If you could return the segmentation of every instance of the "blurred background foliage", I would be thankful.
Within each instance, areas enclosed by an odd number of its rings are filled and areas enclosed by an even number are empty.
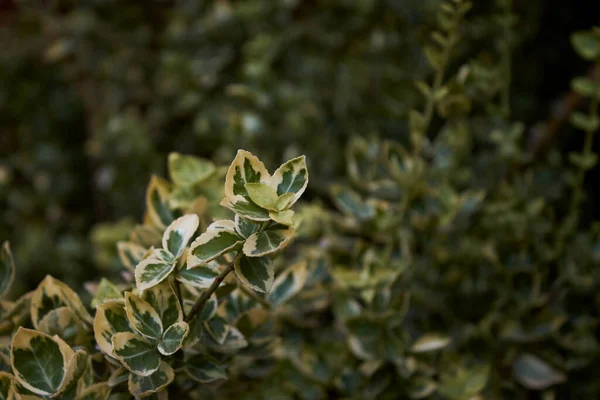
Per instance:
[[[0,239],[10,239],[19,265],[18,292],[34,287],[47,272],[77,288],[80,282],[94,279],[115,260],[114,241],[125,238],[143,212],[145,188],[152,172],[165,176],[167,153],[175,151],[207,157],[221,164],[228,162],[239,147],[258,154],[271,167],[294,155],[308,154],[312,179],[307,198],[326,195],[329,183],[345,175],[344,151],[349,137],[359,134],[408,141],[407,112],[424,102],[414,82],[426,78],[431,71],[423,48],[435,23],[439,0],[348,0],[150,1],[56,1],[2,1],[0,11],[0,82]],[[575,56],[569,45],[569,33],[596,23],[585,2],[536,1],[514,2],[511,15],[504,13],[501,1],[477,1],[464,24],[456,56],[448,69],[452,73],[468,59],[475,59],[483,72],[494,66],[505,39],[513,54],[511,102],[513,116],[532,127],[523,140],[535,140],[537,134],[553,129],[561,133],[550,137],[566,150],[580,146],[578,137],[572,140],[567,126],[560,123],[570,78],[585,71],[588,65]],[[507,36],[503,32],[507,16],[515,21]],[[559,121],[559,130],[545,121]],[[487,77],[491,85],[498,76]],[[434,118],[434,129],[442,125]]]

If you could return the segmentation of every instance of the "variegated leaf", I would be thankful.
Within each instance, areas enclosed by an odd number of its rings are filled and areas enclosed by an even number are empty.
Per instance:
[[[107,400],[111,392],[111,388],[106,381],[101,383],[97,383],[90,386],[82,390],[78,395],[77,400]]]
[[[261,257],[278,251],[286,247],[294,236],[294,228],[281,229],[274,228],[252,234],[245,242],[243,246],[243,251],[246,256],[251,257]]]
[[[180,257],[187,245],[189,241],[197,229],[199,224],[199,217],[195,214],[187,214],[177,219],[170,224],[163,234],[162,242],[163,248],[169,251],[173,256],[176,259]]]
[[[187,260],[187,268],[189,269],[206,263],[224,254],[234,250],[242,244],[243,238],[238,235],[235,230],[235,225],[234,221],[226,220],[220,220],[213,223],[208,227],[206,232],[201,235],[191,244]]]
[[[168,277],[169,274],[175,269],[175,262],[165,262],[165,261],[155,257],[149,257],[138,264],[135,269],[136,288],[141,292],[158,284]]]
[[[144,292],[142,296],[142,299],[149,304],[157,313],[161,321],[163,329],[164,330],[176,323],[183,320],[183,313],[178,299],[175,293],[169,284],[164,282]]]
[[[235,274],[242,283],[250,288],[259,292],[266,293],[270,292],[274,279],[274,270],[271,260],[267,257],[251,257],[241,256],[236,259],[234,266]]]
[[[419,353],[439,350],[447,346],[451,343],[451,339],[448,336],[436,333],[427,333],[418,338],[411,348],[411,352]]]
[[[110,301],[116,300],[123,299],[121,292],[114,284],[105,278],[102,278],[98,285],[95,295],[91,303],[92,308],[96,308],[100,304]]]
[[[133,329],[129,323],[124,304],[118,301],[114,301],[98,305],[94,321],[94,334],[96,342],[103,352],[111,356],[115,357],[111,339],[116,333],[123,332],[133,332]]]
[[[220,203],[220,205],[245,218],[253,221],[262,222],[269,220],[269,211],[260,207],[253,202],[249,201],[247,202],[239,201],[235,203],[230,202],[228,198],[224,198]]]
[[[158,227],[163,228],[167,227],[173,221],[173,215],[168,205],[169,183],[163,179],[153,175],[147,188],[146,195],[146,212],[152,223]]]
[[[10,320],[16,326],[23,325],[31,319],[31,302],[34,292],[35,291],[30,291],[17,299],[12,305],[9,311],[3,316],[6,321]]]
[[[88,366],[88,357],[84,350],[77,350],[71,357],[67,365],[67,371],[65,375],[65,379],[62,384],[59,393],[61,394],[60,398],[67,400],[69,396],[75,398],[78,386],[77,381],[81,378]]]
[[[159,369],[149,376],[141,376],[133,374],[130,374],[128,382],[128,388],[131,394],[142,397],[161,390],[170,384],[174,378],[174,370],[164,361],[160,363]]]
[[[305,261],[301,261],[277,276],[273,284],[271,291],[268,296],[268,301],[273,304],[278,305],[282,304],[297,294],[303,287],[306,281],[307,275],[307,265]]]
[[[208,264],[197,266],[191,269],[185,269],[178,271],[176,278],[178,281],[201,289],[206,289],[213,283],[215,278],[219,275],[219,270],[212,263],[214,262],[209,262]]]
[[[231,328],[224,319],[218,316],[215,316],[203,324],[210,335],[217,343],[222,344],[226,338]]]
[[[161,338],[163,331],[163,327],[161,319],[156,310],[147,302],[138,296],[130,293],[126,291],[125,300],[125,306],[128,319],[131,326],[142,335],[157,342]]]
[[[153,225],[147,224],[137,224],[133,229],[130,235],[131,241],[145,249],[158,246],[161,244],[161,240],[164,227],[157,227]],[[137,265],[136,262],[133,266]]]
[[[142,376],[147,376],[151,375],[158,370],[161,362],[161,357],[154,345],[144,338],[133,333],[125,332],[115,334],[112,339],[115,354],[125,367],[134,374]]]
[[[7,293],[11,286],[14,279],[15,272],[15,268],[13,259],[9,244],[8,242],[4,242],[0,251],[0,299]]]
[[[131,271],[134,271],[137,264],[144,259],[147,249],[133,242],[125,241],[118,241],[117,244],[117,249],[120,260],[124,267]]]
[[[83,305],[77,294],[65,284],[49,275],[47,275],[34,292],[31,301],[31,314],[33,325],[37,328],[40,321],[47,313],[54,309],[62,306],[66,306],[72,309],[72,310],[82,322],[92,324],[93,319]]]
[[[191,378],[201,383],[208,383],[223,379],[227,379],[227,375],[224,366],[219,363],[215,358],[202,354],[198,354],[191,357],[185,361],[185,370]]]
[[[36,394],[44,396],[53,396],[59,394],[65,381],[69,379],[69,363],[76,354],[63,340],[57,337],[53,337],[37,331],[19,327],[13,339],[11,347],[11,362],[14,375],[17,380],[22,386]]]
[[[158,349],[160,353],[166,356],[173,354],[177,351],[182,347],[183,343],[189,332],[189,327],[187,323],[182,321],[172,325],[165,331],[161,340],[158,345]]]
[[[6,372],[0,372],[0,400],[8,400],[13,395],[10,393],[13,383],[13,376],[10,374]]]
[[[223,343],[213,349],[222,353],[231,354],[238,352],[239,350],[248,346],[248,342],[242,333],[235,327],[231,327]]]
[[[78,336],[85,332],[85,330],[81,323],[74,313],[70,308],[65,306],[52,310],[44,316],[37,326],[39,330],[49,335],[56,335],[60,337],[64,340],[74,345]]]
[[[276,191],[279,196],[289,193],[293,193],[294,195],[293,199],[287,205],[288,208],[297,201],[305,191],[308,184],[308,170],[306,164],[306,160],[305,156],[301,156],[283,163],[273,174],[270,184]]]
[[[127,381],[129,376],[129,371],[124,367],[119,367],[112,372],[107,382],[107,383],[111,388],[116,386]]]
[[[235,217],[235,230],[238,234],[244,238],[247,238],[258,230],[260,225],[254,222],[245,219],[236,214]]]
[[[215,165],[211,161],[197,157],[182,154],[175,152],[173,152],[168,155],[168,168],[171,179],[176,185],[186,187],[192,186],[208,178],[214,173],[216,169]]]
[[[270,175],[262,162],[258,158],[247,151],[243,150],[238,150],[237,154],[229,168],[226,176],[225,187],[225,197],[233,205],[240,203],[249,203],[248,193],[245,186],[249,183],[261,183],[268,184],[270,181]]]

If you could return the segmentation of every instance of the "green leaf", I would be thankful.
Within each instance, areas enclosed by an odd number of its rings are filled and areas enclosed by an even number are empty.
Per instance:
[[[170,384],[174,378],[174,370],[164,361],[160,363],[159,369],[149,376],[141,376],[134,374],[130,374],[128,382],[128,388],[131,394],[142,397],[161,390]]]
[[[469,399],[478,395],[485,387],[489,379],[490,369],[489,365],[478,365],[467,369],[463,369],[459,367],[452,368],[451,372],[442,374],[439,391],[444,397],[455,400]]]
[[[101,350],[108,355],[115,357],[114,351],[111,338],[117,333],[122,332],[134,332],[129,322],[123,301],[114,301],[101,304],[97,306],[94,321],[94,335],[96,342]]]
[[[269,217],[276,222],[283,225],[288,226],[293,226],[294,224],[294,211],[290,210],[285,210],[287,211],[270,211],[269,213]]]
[[[79,320],[71,309],[67,307],[60,307],[51,311],[42,318],[38,325],[38,330],[49,335],[56,335],[69,342],[70,343],[74,344],[79,335],[84,334],[86,331]]]
[[[579,77],[571,80],[571,86],[574,91],[579,94],[585,97],[591,97],[600,95],[600,89],[598,84],[593,80],[589,78],[585,77]]]
[[[107,382],[107,383],[110,387],[114,387],[118,385],[127,381],[129,376],[129,370],[128,370],[124,367],[119,367],[112,372]]]
[[[518,382],[526,388],[532,390],[543,390],[560,383],[564,382],[566,379],[565,375],[541,359],[531,354],[526,353],[518,355],[513,364],[513,374]]]
[[[160,353],[166,356],[173,354],[177,351],[182,347],[183,343],[189,332],[189,327],[187,323],[183,321],[177,323],[172,325],[165,331],[161,340],[158,345],[158,349]]]
[[[162,325],[165,330],[172,325],[183,320],[183,313],[178,299],[174,291],[168,283],[162,283],[144,292],[141,298],[146,302],[154,309],[160,318]]]
[[[244,254],[249,257],[260,257],[274,253],[286,247],[290,242],[294,235],[294,228],[288,228],[286,229],[270,229],[252,234],[245,242],[242,249]]]
[[[163,179],[153,175],[148,186],[146,193],[146,212],[149,219],[154,225],[160,228],[166,228],[173,220],[173,215],[169,207],[168,201],[169,191],[169,183]]]
[[[11,286],[14,279],[15,272],[15,268],[13,259],[9,244],[8,242],[4,242],[0,251],[0,299],[7,293]]]
[[[34,292],[31,301],[31,317],[34,327],[37,327],[42,318],[48,313],[54,309],[63,306],[67,306],[74,312],[81,321],[91,325],[93,321],[91,316],[85,308],[77,294],[65,284],[49,275],[47,275]]]
[[[593,61],[600,58],[600,37],[591,32],[575,32],[571,37],[571,42],[574,48],[579,55],[581,57],[586,60]]]
[[[267,298],[269,302],[276,305],[280,305],[282,304],[297,294],[304,286],[307,276],[307,263],[303,261],[292,266],[282,273],[278,275],[274,281],[273,286]]]
[[[219,344],[223,344],[231,328],[224,319],[218,316],[214,316],[214,317],[204,323],[206,329],[214,340]]]
[[[91,303],[92,308],[96,308],[100,304],[110,301],[121,299],[123,299],[121,292],[114,284],[105,278],[102,278],[97,288],[95,296]]]
[[[74,368],[68,366],[78,356],[64,341],[57,337],[52,337],[43,333],[19,327],[12,341],[11,350],[11,360],[14,376],[22,386],[38,395],[47,396],[53,396],[59,394],[64,388],[64,384],[68,382],[74,372]]]
[[[196,354],[185,361],[185,370],[191,378],[201,383],[208,383],[223,379],[227,379],[227,375],[224,366],[219,363],[215,358],[202,354]]]
[[[585,171],[591,170],[598,162],[598,157],[595,153],[585,154],[572,152],[568,154],[569,160],[572,164],[581,169]]]
[[[201,158],[182,154],[175,152],[173,152],[168,155],[168,165],[169,175],[171,179],[176,185],[186,187],[194,185],[207,179],[215,172],[216,168],[213,162]]]
[[[117,247],[119,258],[124,267],[133,272],[138,263],[144,259],[147,251],[145,248],[133,242],[117,241]]]
[[[181,282],[202,289],[207,289],[213,283],[215,278],[219,275],[219,270],[213,265],[211,263],[203,265],[195,267],[191,269],[184,269],[178,272],[176,276],[176,279]]]
[[[125,367],[134,374],[142,376],[147,376],[151,375],[158,370],[161,362],[161,356],[156,350],[155,346],[147,340],[142,337],[130,332],[122,332],[114,335],[112,341],[114,352]]]
[[[260,222],[269,221],[269,211],[260,207],[253,202],[249,201],[249,202],[238,201],[237,203],[231,203],[226,197],[221,201],[220,205],[247,219],[254,221]]]
[[[276,204],[278,200],[278,196],[276,190],[266,184],[260,183],[247,183],[245,186],[247,192],[250,198],[254,203],[260,207],[270,210],[276,210]]]
[[[259,292],[266,293],[270,292],[274,279],[274,271],[272,263],[269,257],[250,257],[242,256],[236,258],[234,266],[235,274],[242,283],[250,288]]]
[[[111,391],[111,387],[109,386],[107,382],[101,382],[92,385],[82,390],[78,395],[77,400],[104,400],[108,399]]]
[[[126,291],[125,298],[126,311],[129,322],[134,329],[142,335],[150,339],[157,341],[161,338],[163,331],[163,327],[161,319],[157,312],[150,304],[138,296],[137,296]]]
[[[597,130],[600,126],[600,119],[596,116],[590,116],[578,111],[574,111],[570,118],[571,123],[576,127],[584,131],[589,132],[593,132]]]
[[[195,214],[187,214],[173,221],[166,230],[163,235],[162,242],[163,248],[169,251],[175,259],[179,258],[185,249],[189,241],[197,229],[199,224],[199,217]]]
[[[213,223],[208,227],[206,232],[201,235],[191,244],[187,262],[188,269],[204,264],[222,255],[232,251],[243,243],[243,238],[238,235],[235,230],[235,225],[234,221],[226,220],[221,220]]]
[[[415,342],[411,348],[411,352],[418,353],[427,352],[439,350],[445,347],[450,344],[450,338],[447,336],[435,333],[429,333],[422,336]]]
[[[246,238],[256,232],[259,228],[259,224],[247,220],[243,218],[236,214],[235,217],[235,230],[241,237]]]
[[[305,156],[301,156],[286,162],[279,167],[273,174],[270,185],[276,190],[278,197],[289,193],[293,193],[293,199],[288,201],[285,207],[289,207],[292,205],[299,199],[306,189],[309,179]],[[282,203],[286,202],[284,199]]]
[[[375,214],[375,209],[369,204],[363,201],[359,195],[354,191],[348,188],[338,185],[333,185],[331,188],[332,198],[337,207],[343,212],[348,215],[362,220],[371,219]]]
[[[293,193],[285,193],[278,197],[277,202],[276,200],[275,206],[276,210],[282,212],[292,206],[295,199],[295,194]]]
[[[235,158],[229,168],[226,176],[225,187],[225,197],[230,204],[234,205],[238,203],[249,203],[249,195],[246,189],[247,183],[258,183],[269,184],[271,178],[263,163],[255,156],[249,152],[244,150],[238,150]]]
[[[168,277],[170,273],[175,269],[175,262],[166,262],[153,256],[152,256],[142,261],[136,266],[135,271],[136,287],[141,292],[158,284]]]

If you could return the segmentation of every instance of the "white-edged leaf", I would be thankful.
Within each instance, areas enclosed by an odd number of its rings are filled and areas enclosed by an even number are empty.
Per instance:
[[[156,226],[160,228],[164,228],[170,224],[173,219],[173,215],[169,207],[168,201],[168,197],[170,189],[167,181],[153,174],[146,191],[146,213],[151,222]]]
[[[162,390],[172,382],[174,378],[174,372],[171,366],[162,360],[157,371],[149,376],[141,376],[134,374],[130,374],[128,382],[128,388],[131,394],[135,396],[143,397]]]
[[[0,299],[7,293],[11,286],[14,279],[15,271],[14,261],[12,255],[8,241],[4,242],[0,251]]]
[[[301,156],[283,163],[273,174],[271,181],[271,185],[276,191],[279,196],[289,193],[294,193],[293,200],[286,206],[289,207],[297,201],[305,191],[308,184],[308,170],[306,164],[306,156]]]
[[[177,351],[182,347],[183,343],[189,332],[189,327],[187,323],[183,321],[177,323],[172,325],[165,331],[161,340],[158,345],[158,349],[160,353],[166,356],[173,354]]]
[[[271,228],[261,232],[254,233],[246,240],[243,246],[243,253],[249,257],[261,257],[283,249],[289,244],[294,235],[294,228],[280,229]]]
[[[210,335],[217,343],[222,344],[225,340],[231,328],[224,319],[217,315],[215,316],[203,324]]]
[[[543,360],[531,354],[525,353],[519,355],[515,360],[513,364],[513,374],[519,383],[528,389],[533,390],[543,390],[549,388],[550,386],[564,382],[566,378],[564,374]]]
[[[191,244],[187,260],[187,268],[189,269],[209,262],[216,258],[233,250],[242,244],[243,238],[239,236],[235,230],[235,222],[228,220],[219,220],[209,225],[206,232],[201,235]]]
[[[155,346],[143,337],[134,333],[124,332],[113,335],[112,341],[114,352],[125,367],[134,374],[142,376],[148,376],[158,370],[161,362],[161,356],[157,351]]]
[[[293,210],[286,210],[282,211],[270,211],[269,213],[269,217],[274,221],[280,224],[287,226],[293,226],[295,222],[293,218],[295,214]]]
[[[120,290],[111,282],[105,278],[102,278],[97,287],[95,295],[91,303],[92,308],[96,308],[100,304],[110,301],[124,299],[122,294]]]
[[[294,296],[304,287],[307,276],[307,264],[304,260],[287,269],[283,273],[279,274],[274,281],[273,286],[268,296],[268,301],[273,304],[278,305],[282,304]]]
[[[134,271],[137,264],[144,259],[147,249],[133,242],[125,241],[118,241],[117,244],[117,249],[120,260],[124,267],[131,271]]]
[[[164,282],[147,290],[142,294],[141,298],[149,304],[156,312],[160,318],[164,331],[170,326],[178,322],[183,320],[183,313],[178,299],[175,293],[169,284]]]
[[[180,257],[187,245],[189,241],[197,229],[199,224],[199,217],[195,214],[187,214],[177,219],[170,224],[163,234],[162,242],[163,248],[169,251],[173,256],[176,259]]]
[[[138,264],[135,269],[136,288],[141,292],[158,284],[168,277],[175,267],[175,262],[166,262],[155,257],[149,257]]]
[[[243,150],[238,150],[237,154],[229,168],[226,176],[225,187],[225,198],[233,205],[239,202],[245,203],[249,203],[249,197],[246,188],[246,184],[251,183],[258,183],[269,184],[271,179],[270,175],[262,162],[258,158],[247,151]]]
[[[248,237],[254,233],[259,229],[259,224],[245,219],[236,214],[235,217],[235,229],[238,234],[244,238]]]
[[[220,203],[220,205],[245,218],[253,221],[262,222],[269,220],[269,211],[260,207],[254,203],[250,201],[249,202],[239,201],[235,203],[230,202],[228,198],[224,198]]]
[[[185,370],[191,378],[201,383],[208,383],[223,379],[227,379],[227,375],[225,369],[225,367],[214,358],[204,354],[196,354],[185,361]]]
[[[445,347],[450,344],[451,340],[448,336],[436,333],[430,333],[422,335],[411,347],[411,351],[415,353],[419,353],[439,350]]]
[[[81,390],[77,397],[77,400],[108,400],[111,390],[111,388],[107,382],[101,382],[92,385],[88,387]]]
[[[243,284],[256,291],[264,293],[269,293],[271,289],[274,279],[274,269],[271,260],[267,257],[250,257],[242,256],[235,259],[234,270],[236,275]]]
[[[110,387],[114,387],[118,385],[127,381],[129,376],[129,370],[128,370],[124,367],[119,367],[112,372],[107,382],[107,383]]]
[[[213,283],[215,278],[221,273],[211,261],[207,264],[202,265],[189,269],[185,269],[178,271],[176,278],[178,281],[201,289],[207,289]]]
[[[127,316],[124,303],[121,301],[113,301],[98,305],[96,309],[96,314],[94,320],[94,335],[96,342],[102,351],[110,356],[115,357],[111,339],[116,333],[123,332],[134,332],[130,324]]]
[[[125,306],[128,319],[131,326],[140,334],[150,339],[157,341],[161,338],[163,331],[163,327],[161,319],[156,310],[147,302],[138,296],[128,292],[126,292],[125,299]]]

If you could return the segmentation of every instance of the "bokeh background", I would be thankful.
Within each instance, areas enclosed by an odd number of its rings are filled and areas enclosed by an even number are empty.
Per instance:
[[[422,101],[413,83],[428,71],[422,48],[434,23],[439,0],[197,0],[114,1],[110,0],[54,1],[0,1],[0,240],[10,240],[18,266],[17,293],[34,288],[47,272],[75,287],[113,270],[115,240],[126,237],[133,223],[141,219],[144,206],[144,191],[151,174],[165,175],[166,154],[173,151],[198,155],[227,164],[240,147],[258,154],[270,169],[289,157],[303,152],[309,156],[312,179],[307,198],[319,196],[344,173],[344,145],[351,135],[373,135],[405,141],[407,134],[406,112]],[[561,120],[565,107],[578,107],[569,101],[569,80],[590,68],[570,49],[569,34],[600,22],[594,1],[527,0],[513,2],[513,12],[519,17],[512,38],[514,57],[511,103],[514,119],[525,121],[530,141],[546,126],[556,126],[548,137],[565,152],[580,147],[580,135],[575,136]],[[497,37],[497,1],[478,0],[470,13],[459,51],[461,58],[478,58],[484,65]],[[585,184],[591,189],[599,174],[592,171]],[[594,215],[592,195],[585,213]]]

